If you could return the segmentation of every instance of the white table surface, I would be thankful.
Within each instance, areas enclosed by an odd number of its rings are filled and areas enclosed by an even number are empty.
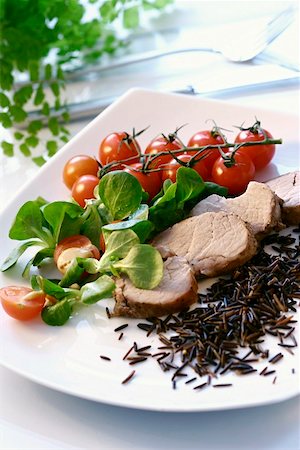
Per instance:
[[[112,449],[133,450],[172,449],[197,450],[249,449],[300,450],[300,396],[282,403],[246,409],[200,413],[163,413],[131,410],[99,404],[60,393],[34,383],[4,368],[0,368],[0,449],[31,449],[96,449],[105,450]],[[209,95],[213,98],[219,98],[237,104],[288,112],[299,116],[299,85],[288,82],[267,88],[220,95]],[[0,205],[4,205],[27,180],[32,178],[39,169],[28,159],[17,157],[8,159],[0,155]],[[70,126],[73,135],[86,124],[78,122]]]

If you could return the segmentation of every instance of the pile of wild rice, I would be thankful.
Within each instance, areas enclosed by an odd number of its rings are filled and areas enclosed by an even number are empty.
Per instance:
[[[300,257],[299,235],[298,242],[291,235],[283,236],[274,233],[263,240],[261,249],[251,261],[233,272],[229,278],[219,280],[210,287],[205,294],[199,294],[199,307],[163,318],[149,318],[146,323],[141,323],[137,325],[149,335],[156,331],[162,344],[154,354],[139,355],[134,345],[124,359],[134,358],[130,361],[143,362],[150,356],[155,358],[163,371],[172,371],[172,382],[175,389],[177,380],[187,377],[186,384],[194,382],[200,377],[207,376],[206,381],[193,388],[200,389],[210,384],[212,379],[230,370],[242,375],[246,375],[257,372],[253,364],[263,358],[271,364],[271,368],[267,365],[259,374],[263,376],[273,375],[273,384],[276,380],[276,372],[273,365],[283,358],[285,351],[293,354],[293,349],[297,344],[294,334],[294,325],[296,321],[293,316],[300,298]],[[269,350],[263,349],[262,344],[266,335],[271,335],[278,340],[279,352],[269,356]],[[185,371],[188,367],[194,370],[196,376],[189,378]],[[265,244],[270,246],[278,255],[267,253],[264,249]],[[231,384],[214,384],[214,387],[225,387]],[[241,348],[245,348],[245,356],[240,356]],[[295,228],[294,233],[300,233],[300,228]],[[135,349],[136,356],[129,355]],[[178,365],[178,355],[180,360]]]

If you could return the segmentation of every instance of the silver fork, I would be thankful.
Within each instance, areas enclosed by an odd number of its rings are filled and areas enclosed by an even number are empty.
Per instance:
[[[191,52],[207,52],[220,53],[228,60],[234,62],[243,62],[250,61],[266,49],[266,47],[288,27],[292,23],[296,9],[294,5],[290,6],[273,17],[266,22],[261,20],[259,31],[257,27],[258,20],[243,21],[238,24],[234,24],[231,38],[226,38],[220,43],[220,36],[214,41],[213,37],[210,40],[210,44],[201,46],[197,45],[171,47],[158,50],[149,51],[127,56],[122,58],[117,61],[104,65],[92,65],[85,69],[80,68],[69,73],[67,77],[70,80],[81,78],[81,79],[88,75],[101,73],[109,70],[118,69],[133,64],[140,63],[175,54]]]

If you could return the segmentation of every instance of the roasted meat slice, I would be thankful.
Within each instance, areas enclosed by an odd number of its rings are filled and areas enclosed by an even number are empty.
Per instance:
[[[159,250],[163,258],[176,255],[184,257],[191,266],[196,275],[214,276],[226,273],[249,260],[256,253],[257,247],[257,242],[251,229],[244,221],[235,214],[229,214],[222,211],[220,212],[209,212],[196,216],[185,219],[159,234],[153,241],[153,245]]]
[[[126,316],[140,318],[144,318],[158,316],[178,312],[188,307],[197,300],[197,283],[190,267],[186,260],[181,257],[170,257],[164,263],[164,275],[160,284],[154,290],[147,290],[136,288],[128,278],[120,278],[116,280],[115,301],[114,315],[119,316]]]

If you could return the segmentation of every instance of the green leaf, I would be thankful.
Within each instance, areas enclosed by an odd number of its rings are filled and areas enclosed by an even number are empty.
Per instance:
[[[55,97],[58,97],[60,94],[60,87],[58,82],[54,82],[50,84],[50,88]]]
[[[110,212],[115,220],[121,220],[127,217],[135,211],[136,211],[140,204],[142,199],[142,189],[140,184],[136,178],[127,172],[121,171],[114,171],[106,174],[101,180],[99,184],[99,194],[104,204]]]
[[[65,289],[57,284],[39,275],[36,275],[31,278],[31,284],[34,289],[42,290],[45,294],[55,298],[55,299],[60,300],[64,299],[66,297],[71,297],[73,298],[77,296],[79,299],[79,291],[73,290]]]
[[[2,124],[4,128],[10,128],[12,125],[12,121],[10,115],[7,113],[1,112],[0,115],[0,121]]]
[[[0,92],[0,106],[3,108],[8,107],[10,105],[10,101],[9,99],[4,93]]]
[[[184,205],[185,202],[193,199],[199,196],[201,192],[205,189],[205,185],[202,179],[198,173],[194,170],[186,167],[180,167],[177,172],[176,177],[176,199],[178,203],[179,208]]]
[[[131,214],[128,218],[129,220],[133,219],[138,220],[147,220],[149,215],[149,208],[147,204],[141,204],[138,209]]]
[[[18,122],[22,122],[26,119],[27,115],[26,111],[20,106],[15,105],[11,105],[9,108],[10,113],[12,116],[15,122],[20,123]]]
[[[228,189],[225,187],[224,187],[212,182],[205,182],[205,189],[203,193],[203,195],[206,197],[202,197],[200,198],[205,198],[209,196],[209,195],[216,194],[220,196],[227,197],[228,193]]]
[[[73,203],[61,201],[58,201],[47,204],[43,209],[43,213],[44,217],[51,227],[53,233],[53,237],[56,243],[63,238],[76,234],[78,234],[80,228],[82,224],[81,216],[84,210],[78,205]],[[69,220],[66,224],[67,215],[71,220],[71,224]]]
[[[22,143],[19,147],[21,152],[22,152],[24,156],[29,157],[31,154],[31,152],[27,144],[26,143]]]
[[[28,136],[25,140],[25,142],[27,146],[35,148],[38,144],[39,143],[39,139],[36,136],[32,135],[30,136]]]
[[[17,90],[14,94],[13,99],[15,103],[21,106],[23,105],[31,98],[33,91],[32,85],[26,85]]]
[[[58,149],[58,145],[56,141],[51,140],[46,142],[46,147],[48,151],[48,156],[52,156],[56,153]]]
[[[46,80],[50,80],[52,76],[52,68],[51,64],[46,64],[45,68],[44,69],[44,76]]]
[[[34,120],[29,124],[28,128],[28,132],[32,134],[35,134],[42,129],[43,126],[42,121],[38,120]]]
[[[154,229],[153,224],[148,220],[131,219],[129,220],[123,221],[115,223],[108,224],[102,227],[102,231],[103,230],[110,232],[120,230],[130,229],[135,232],[139,239],[141,243],[144,243],[149,237]]]
[[[48,244],[49,242],[49,237],[43,229],[43,217],[39,206],[36,201],[29,201],[22,205],[18,212],[13,224],[9,232],[9,238],[17,240],[25,240],[33,238],[37,238]]]
[[[93,304],[97,302],[102,299],[111,298],[113,293],[115,289],[115,284],[111,278],[107,275],[103,275],[93,282],[87,283],[80,289],[81,299],[82,303],[87,304]]]
[[[163,261],[161,256],[157,249],[156,249],[150,245],[144,244],[138,244],[131,249],[125,258],[118,262],[114,263],[114,268],[126,274],[131,280],[135,287],[142,289],[154,289],[161,282],[163,275]]]
[[[69,319],[72,313],[73,309],[73,302],[69,299],[64,299],[51,306],[47,306],[43,308],[41,315],[43,321],[47,324],[53,326],[61,326],[65,324]]]
[[[58,121],[56,117],[51,117],[48,121],[48,126],[53,135],[57,136],[59,134],[59,130],[60,130]]]
[[[43,89],[43,85],[41,84],[40,83],[36,91],[34,98],[34,105],[36,106],[41,105],[45,98],[45,94]]]
[[[32,265],[35,266],[40,266],[40,265],[44,259],[51,258],[53,257],[54,252],[55,248],[44,248],[37,252],[32,262]]]
[[[139,238],[132,230],[128,229],[129,230],[114,231],[110,234],[105,242],[106,250],[100,260],[99,269],[104,270],[109,270],[111,265],[112,261],[123,258],[125,257],[131,248],[139,243]]]
[[[13,144],[10,143],[6,141],[2,141],[1,144],[2,150],[3,148],[3,153],[7,156],[12,157],[14,155],[14,151]]]
[[[24,134],[20,132],[15,132],[14,135],[15,139],[18,140],[22,140],[24,136]]]
[[[29,64],[28,69],[29,67],[30,80],[33,82],[37,82],[39,79],[39,63],[36,61],[33,60],[29,62]]]
[[[57,69],[57,75],[56,73],[57,79],[62,80],[64,80],[64,73],[61,67],[59,66]]]
[[[42,109],[41,111],[43,115],[48,116],[50,115],[50,108],[49,103],[45,101],[43,104]],[[48,125],[49,127],[49,122]]]
[[[103,224],[99,214],[98,211],[97,207],[93,205],[88,205],[86,211],[88,212],[88,216],[85,219],[82,225],[80,232],[84,235],[88,237],[93,244],[97,247],[99,247],[100,242],[101,228]]]
[[[123,24],[125,28],[130,29],[136,28],[139,24],[139,11],[138,6],[132,6],[132,7],[125,9],[123,15]]]
[[[40,156],[38,157],[36,157],[32,158],[33,162],[40,167],[44,164],[46,163],[46,159],[44,157]]]
[[[30,240],[28,241],[13,249],[13,250],[5,260],[2,265],[1,267],[1,271],[3,272],[14,266],[23,253],[31,246],[36,245],[40,245],[40,242],[35,240]]]
[[[71,286],[71,285],[80,281],[82,276],[85,271],[85,269],[84,265],[85,259],[83,258],[74,258],[63,277],[59,283],[60,287],[66,287]]]

